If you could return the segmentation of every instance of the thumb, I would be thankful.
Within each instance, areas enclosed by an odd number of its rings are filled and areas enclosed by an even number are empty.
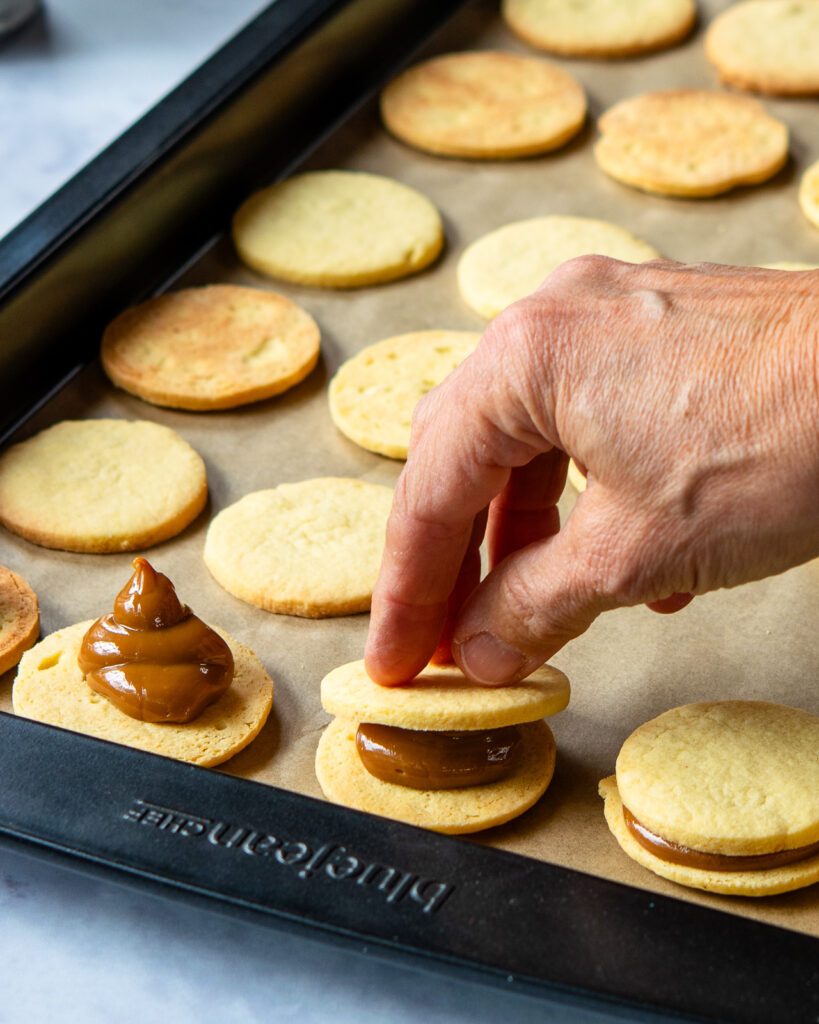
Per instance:
[[[622,530],[608,528],[621,518],[600,503],[602,492],[588,490],[578,502],[563,529],[555,535],[532,544],[508,556],[493,569],[465,603],[454,629],[453,656],[464,673],[478,684],[499,685],[522,680],[571,640],[584,632],[601,612],[622,604],[614,595],[613,574],[604,570],[617,558],[613,538],[622,538]]]

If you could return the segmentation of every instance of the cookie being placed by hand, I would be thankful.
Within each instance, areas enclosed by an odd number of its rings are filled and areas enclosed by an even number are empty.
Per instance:
[[[621,101],[603,114],[599,121],[601,136],[594,151],[598,165],[610,176],[627,185],[663,195],[689,197],[710,197],[739,186],[757,184],[773,176],[786,163],[788,152],[788,130],[785,124],[768,114],[761,104],[751,98],[710,90],[678,89],[647,93]]]
[[[39,608],[37,598],[33,590],[23,578],[5,567],[0,566],[0,676],[18,663],[24,652],[34,644],[39,633]]]
[[[152,404],[191,410],[227,409],[274,396],[296,385],[310,373],[318,360],[320,334],[314,319],[286,297],[262,290],[229,285],[212,285],[160,295],[123,312],[107,327],[102,340],[101,357],[103,368],[114,384]]]
[[[444,238],[442,222],[436,207],[421,193],[393,179],[363,172],[334,170],[307,172],[282,181],[252,195],[240,208],[233,219],[233,239],[240,257],[250,268],[271,277],[302,284],[336,288],[349,288],[385,282],[413,274],[430,264],[440,253]]]
[[[316,775],[326,797],[335,803],[444,833],[470,833],[502,824],[529,809],[547,789],[553,774],[556,750],[552,733],[542,718],[566,708],[570,694],[569,682],[561,672],[546,665],[518,684],[491,688],[471,684],[455,666],[430,666],[404,686],[380,687],[367,676],[362,660],[338,667],[322,680],[321,696],[324,709],[337,716],[321,736],[316,755]]]
[[[659,50],[673,45],[689,34],[696,20],[696,6],[693,0],[503,0],[502,15],[512,31],[535,47],[566,56],[600,58],[622,58]]]
[[[329,390],[330,413],[336,426],[355,443],[368,450],[397,459],[406,459],[408,450],[413,409],[422,396],[443,381],[474,349],[481,337],[477,332],[430,330],[398,335],[368,346],[341,365],[331,382]]]
[[[418,149],[445,156],[479,159],[505,159],[542,153],[560,147],[578,132],[586,119],[586,102],[583,88],[568,72],[542,59],[500,51],[475,51],[437,56],[407,69],[389,84],[381,95],[381,114],[385,125],[394,136]]]
[[[584,255],[597,254],[635,263],[651,260],[659,257],[657,250],[618,225],[604,221],[581,217],[552,215],[507,224],[483,236],[466,248],[459,261],[457,271],[458,284],[462,297],[474,311],[487,318],[492,318],[509,305],[535,291],[549,274],[565,261]]]
[[[638,728],[624,743],[616,762],[616,775],[600,782],[608,825],[625,853],[656,874],[680,884],[719,893],[758,897],[792,890],[819,882],[819,717],[803,710],[754,700],[689,704],[669,711]]]
[[[174,536],[196,518],[207,501],[207,482],[204,461],[179,434],[167,427],[152,422],[115,419],[92,419],[81,421],[63,421],[10,448],[0,455],[0,522],[13,532],[41,546],[79,552],[110,553],[144,548]]]
[[[231,595],[271,612],[316,618],[368,611],[379,568],[392,496],[391,488],[354,479],[342,478],[317,478],[250,493],[221,512],[211,522],[205,543],[204,562],[214,577]]]
[[[813,95],[819,93],[819,4],[814,0],[748,0],[735,4],[718,16],[709,27],[705,40],[706,53],[723,81],[743,89],[782,96]]]

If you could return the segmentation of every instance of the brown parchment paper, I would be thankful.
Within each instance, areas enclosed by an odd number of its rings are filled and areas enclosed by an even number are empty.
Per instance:
[[[392,485],[401,465],[359,449],[334,430],[327,408],[326,384],[340,362],[364,346],[394,333],[427,328],[481,329],[483,323],[460,301],[454,273],[463,247],[487,231],[513,220],[554,212],[608,218],[632,230],[675,259],[749,264],[785,260],[819,261],[819,232],[807,223],[796,204],[799,173],[819,155],[819,100],[765,102],[792,127],[792,162],[770,183],[709,201],[669,200],[636,192],[607,179],[593,162],[594,117],[621,97],[664,86],[717,86],[703,53],[703,24],[727,4],[701,3],[701,26],[690,41],[666,53],[624,62],[560,61],[588,90],[592,120],[576,141],[553,155],[513,162],[472,163],[424,156],[398,143],[381,130],[374,102],[368,103],[312,155],[308,166],[357,168],[390,175],[418,188],[437,203],[445,219],[448,249],[433,269],[408,280],[346,293],[271,283],[241,267],[225,237],[174,282],[177,286],[229,281],[278,290],[298,301],[318,319],[323,335],[323,359],[308,380],[283,397],[227,413],[199,414],[160,410],[112,388],[97,365],[89,367],[25,428],[28,434],[62,418],[114,416],[163,422],[183,435],[205,457],[210,485],[210,506],[182,535],[150,550],[150,559],[176,582],[181,595],[206,620],[222,626],[256,650],[277,682],[273,715],[260,737],[223,770],[314,796],[321,796],[313,771],[315,744],[328,718],[319,705],[319,681],[333,666],[362,656],[367,616],[314,621],[271,615],[228,596],[210,577],[200,557],[210,517],[251,490],[320,475],[349,475]],[[817,561],[770,580],[700,598],[677,616],[657,616],[642,607],[608,614],[553,660],[573,681],[573,703],[551,723],[560,749],[555,780],[538,807],[475,841],[819,936],[819,885],[790,895],[754,901],[710,896],[665,883],[624,856],[605,825],[596,783],[612,770],[620,744],[637,725],[674,705],[702,699],[764,698],[819,711],[819,567]],[[47,551],[0,530],[0,562],[25,575],[40,596],[44,633],[105,612],[130,571],[131,555],[94,556]],[[504,28],[494,4],[480,0],[467,6],[435,37],[424,53],[495,47],[531,53]],[[0,679],[0,710],[11,711],[12,672]],[[569,488],[561,501],[564,519],[570,510],[574,493]]]

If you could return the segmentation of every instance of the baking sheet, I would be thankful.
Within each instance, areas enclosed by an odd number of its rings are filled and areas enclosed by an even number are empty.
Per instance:
[[[27,435],[63,418],[115,416],[156,421],[174,428],[204,456],[211,496],[207,511],[177,538],[149,550],[149,558],[175,581],[182,597],[205,619],[224,628],[255,649],[276,681],[274,712],[261,736],[223,770],[313,796],[321,796],[312,768],[316,741],[328,718],[319,705],[319,681],[328,670],[363,653],[367,616],[314,621],[270,615],[232,598],[211,579],[200,558],[210,517],[251,490],[320,475],[348,475],[392,485],[402,465],[360,450],[336,431],[327,411],[326,385],[339,364],[362,347],[391,334],[427,328],[481,329],[483,321],[468,310],[458,295],[454,271],[463,246],[508,221],[552,212],[611,218],[675,259],[749,264],[785,260],[819,261],[819,234],[801,215],[796,200],[800,172],[819,155],[819,101],[765,101],[793,129],[792,161],[771,183],[704,202],[651,197],[618,185],[598,171],[592,157],[593,123],[569,146],[551,155],[511,163],[446,160],[416,153],[385,135],[372,101],[312,155],[309,167],[350,167],[390,175],[422,190],[443,211],[448,247],[435,267],[411,279],[351,292],[329,292],[269,282],[240,266],[227,239],[220,240],[174,283],[179,286],[229,281],[282,291],[312,312],[322,329],[323,359],[307,381],[280,398],[227,413],[195,414],[157,409],[110,387],[97,364],[88,368],[26,427]],[[573,681],[573,703],[551,723],[560,749],[555,779],[543,800],[521,819],[472,840],[819,936],[819,886],[781,897],[753,900],[711,896],[675,886],[650,874],[623,855],[605,825],[596,782],[612,772],[618,748],[634,727],[672,706],[701,699],[764,698],[819,711],[819,561],[741,589],[703,596],[677,616],[661,617],[641,608],[609,613],[553,660]],[[0,561],[26,576],[40,597],[44,632],[109,611],[114,595],[129,575],[132,555],[95,556],[46,551],[2,531]],[[577,76],[588,90],[592,119],[618,99],[656,87],[716,85],[716,78],[703,56],[701,28],[687,44],[665,53],[625,62],[558,61]],[[504,28],[492,3],[476,0],[435,37],[426,53],[493,47],[531,53]],[[0,710],[10,710],[11,672],[0,679]],[[727,4],[701,3],[704,23]],[[569,488],[560,503],[563,518],[570,512],[574,494]]]

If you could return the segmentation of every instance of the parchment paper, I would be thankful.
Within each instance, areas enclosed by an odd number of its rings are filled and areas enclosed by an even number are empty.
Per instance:
[[[765,102],[793,128],[792,161],[768,184],[704,202],[657,198],[620,186],[599,172],[592,158],[593,123],[569,146],[550,156],[513,162],[474,163],[423,156],[389,138],[380,126],[373,101],[313,154],[308,166],[357,168],[391,175],[421,190],[439,205],[446,222],[447,250],[434,269],[406,281],[344,293],[274,284],[240,267],[228,239],[222,239],[178,279],[177,286],[229,281],[280,290],[313,313],[323,332],[323,360],[309,379],[285,396],[232,412],[203,414],[163,411],[113,389],[97,365],[90,367],[26,427],[29,434],[63,418],[114,416],[157,421],[178,430],[206,459],[210,488],[210,506],[182,535],[149,551],[150,559],[176,582],[181,596],[204,618],[227,629],[257,651],[276,681],[274,712],[262,735],[224,770],[314,796],[321,796],[312,768],[318,735],[328,719],[319,704],[319,681],[333,666],[362,656],[367,616],[314,621],[271,615],[228,596],[211,578],[200,559],[209,517],[252,490],[319,475],[349,475],[392,485],[401,464],[362,451],[336,432],[326,408],[326,383],[342,360],[387,335],[425,328],[481,329],[484,323],[465,307],[456,289],[455,267],[463,247],[487,231],[516,219],[551,213],[568,213],[614,219],[678,260],[752,263],[785,260],[819,261],[819,233],[801,216],[796,199],[799,173],[819,155],[819,101]],[[674,705],[702,699],[764,698],[819,711],[819,561],[764,582],[700,598],[677,616],[662,617],[641,608],[609,613],[553,660],[573,681],[573,698],[569,709],[551,721],[560,750],[554,783],[538,806],[515,822],[486,834],[476,841],[819,936],[819,886],[786,896],[756,900],[708,896],[661,881],[623,855],[605,825],[596,783],[613,769],[619,745],[636,726]],[[130,572],[131,555],[93,556],[47,551],[1,531],[0,562],[26,575],[41,600],[44,633],[104,613]],[[623,62],[560,61],[588,88],[592,118],[620,98],[657,87],[717,85],[704,56],[702,27],[689,42],[667,53]],[[529,53],[503,26],[493,4],[480,0],[463,10],[433,41],[425,53],[494,47]],[[0,679],[0,710],[9,710],[13,672]],[[704,22],[725,4],[702,3]],[[564,519],[574,499],[569,488],[561,503]]]

